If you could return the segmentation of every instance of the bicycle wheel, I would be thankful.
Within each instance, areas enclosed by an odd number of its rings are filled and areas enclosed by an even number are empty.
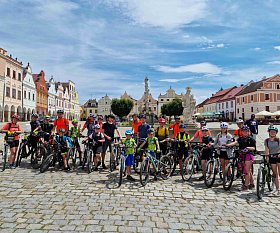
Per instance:
[[[7,147],[9,146],[4,145],[4,151],[2,151],[2,164],[0,164],[2,172],[3,171],[5,171],[7,162],[8,152],[8,148]]]
[[[82,165],[82,169],[84,169],[87,162],[87,149],[85,149],[83,153],[83,158]]]
[[[140,154],[136,153],[138,154],[135,154],[134,159],[134,163],[133,168],[135,172],[135,173],[139,174],[140,172],[141,161],[141,157]]]
[[[275,179],[272,173],[270,166],[268,164],[267,177],[267,181],[266,179],[268,187],[268,188],[270,192],[274,190],[275,180]]]
[[[47,157],[46,156],[47,151],[45,147],[43,145],[39,145],[33,155],[33,160],[31,160],[31,164],[33,169],[38,169],[40,166],[42,162],[43,158]]]
[[[93,163],[92,159],[93,155],[93,151],[92,150],[88,150],[90,151],[87,151],[87,172],[90,173],[92,172],[93,167]]]
[[[223,187],[225,191],[231,190],[230,189],[231,187],[234,179],[234,175],[235,167],[233,163],[231,162],[226,166],[223,176]]]
[[[166,156],[162,156],[159,161],[159,169],[160,175],[164,180],[168,179],[171,175],[172,169],[172,165],[171,161],[169,157],[165,155]]]
[[[206,167],[204,177],[204,182],[206,186],[206,187],[211,188],[213,185],[215,180],[216,172],[216,168],[215,164],[213,160],[209,160],[206,165]]]
[[[66,161],[67,159],[67,165],[70,170],[74,170],[75,168],[75,162],[74,153],[73,149],[69,149],[68,153],[67,154]],[[71,159],[71,163],[70,161]]]
[[[195,160],[193,155],[188,156],[185,160],[184,159],[182,171],[181,173],[183,181],[189,181],[191,178],[194,171],[194,160]]]
[[[263,164],[259,167],[258,171],[257,180],[257,186],[256,188],[257,192],[257,196],[259,200],[261,200],[264,194],[265,184],[265,177],[266,175],[264,169]]]
[[[171,174],[172,177],[176,169],[177,163],[176,156],[174,152],[171,152],[166,155],[167,156],[170,158],[171,162],[172,169]]]
[[[115,148],[111,151],[110,156],[110,166],[109,164],[110,168],[110,172],[114,171],[116,168],[115,158],[116,154],[116,148]]]
[[[140,173],[140,183],[144,186],[148,183],[150,174],[150,162],[148,158],[145,158],[141,164]]]
[[[45,158],[42,163],[40,167],[40,173],[43,173],[48,170],[48,169],[53,162],[53,160],[54,154],[51,154]]]
[[[119,188],[121,186],[123,177],[124,175],[124,168],[125,170],[124,163],[125,161],[123,155],[120,160],[119,171],[119,183],[118,181]]]

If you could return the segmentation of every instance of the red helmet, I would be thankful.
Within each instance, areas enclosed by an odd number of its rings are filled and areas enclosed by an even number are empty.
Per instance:
[[[160,118],[159,121],[159,123],[165,123],[167,121],[163,118]]]
[[[18,120],[19,120],[19,116],[16,114],[12,115],[12,118],[14,118]]]

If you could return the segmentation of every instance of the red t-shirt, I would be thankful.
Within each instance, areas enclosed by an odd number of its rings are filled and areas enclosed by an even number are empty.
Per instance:
[[[173,129],[173,134],[174,138],[176,138],[178,133],[180,132],[180,131],[179,127],[180,123],[177,124],[177,123],[170,125],[169,129]]]
[[[132,125],[134,134],[137,134],[138,132],[138,127],[143,123],[141,121],[137,121],[137,122],[136,124],[133,120],[132,122]]]
[[[69,121],[67,119],[63,118],[59,118],[55,120],[53,124],[54,124],[54,127],[56,127],[56,130],[58,133],[61,128],[62,128],[66,131],[69,125]]]
[[[202,142],[203,133],[201,129],[197,131],[196,132],[194,136],[195,138],[198,137],[199,137],[199,140],[201,144]],[[208,136],[211,136],[211,133],[209,129],[208,132]]]
[[[12,123],[7,123],[7,124],[3,126],[2,130],[9,130],[11,132],[22,131],[22,129],[19,123],[16,124]],[[18,140],[20,139],[19,135],[16,135],[14,139],[14,140]]]
[[[238,129],[234,131],[234,135],[240,137],[244,136],[243,135],[243,131],[240,129]],[[249,136],[251,134],[249,130]]]

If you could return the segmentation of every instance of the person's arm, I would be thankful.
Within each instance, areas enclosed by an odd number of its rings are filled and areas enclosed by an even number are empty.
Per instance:
[[[55,133],[57,125],[57,120],[55,120],[53,124],[52,133]]]
[[[83,132],[87,126],[87,123],[85,122],[81,131],[82,134]]]
[[[238,141],[235,141],[233,142],[225,145],[228,147],[232,147],[238,145]]]
[[[198,132],[197,130],[193,137],[188,141],[191,142],[198,137]]]
[[[22,133],[22,129],[20,124],[18,124],[18,131],[15,132],[18,134]]]
[[[103,142],[101,143],[105,142],[105,139],[104,134],[102,138],[103,139],[98,140],[98,142]]]
[[[256,120],[256,134],[258,134],[258,122]]]
[[[9,127],[9,123],[7,124],[6,124],[2,127],[1,132],[3,133],[7,133],[9,130],[8,131]]]
[[[267,142],[266,140],[268,140],[267,138],[264,143],[265,145],[265,153],[267,161],[268,161],[269,157],[269,147],[268,149],[267,145],[266,141]]]
[[[119,130],[116,128],[117,133],[121,140],[121,135]]]
[[[139,150],[143,148],[146,143],[146,139],[139,147]]]
[[[156,140],[157,152],[160,152],[160,147],[159,142],[160,141]]]

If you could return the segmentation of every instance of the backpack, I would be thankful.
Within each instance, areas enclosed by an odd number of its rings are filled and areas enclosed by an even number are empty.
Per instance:
[[[276,137],[274,141],[277,141],[278,143],[278,147],[280,144],[280,140],[277,136],[277,139]],[[265,139],[265,144],[268,148],[268,142],[269,138]]]

